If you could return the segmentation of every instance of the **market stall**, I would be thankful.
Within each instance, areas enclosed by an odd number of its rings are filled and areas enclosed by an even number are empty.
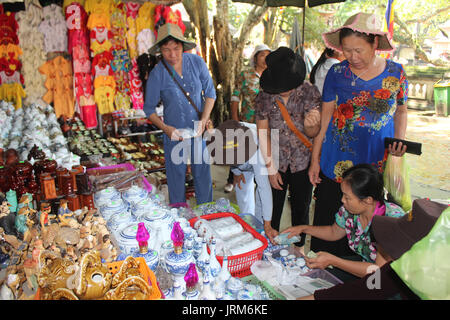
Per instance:
[[[153,44],[158,26],[166,22],[182,24],[180,13],[157,1],[44,1],[28,0],[15,12],[0,13],[0,27],[3,31],[0,100],[0,221],[1,249],[0,256],[1,278],[0,299],[75,300],[104,299],[108,300],[151,299],[265,300],[297,297],[299,293],[291,291],[294,279],[299,277],[305,295],[340,282],[325,271],[309,270],[302,256],[284,240],[274,247],[264,234],[262,224],[254,216],[239,212],[239,208],[224,198],[191,208],[188,204],[173,207],[168,205],[164,154],[160,131],[146,119],[142,111],[146,76],[156,61],[146,53]],[[192,181],[188,179],[187,194],[194,198]]]

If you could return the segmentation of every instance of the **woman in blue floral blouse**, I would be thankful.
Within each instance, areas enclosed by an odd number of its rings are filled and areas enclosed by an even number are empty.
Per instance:
[[[325,81],[322,98],[321,130],[314,140],[310,167],[308,172],[311,183],[317,187],[314,194],[316,201],[314,217],[314,225],[329,225],[333,220],[333,215],[341,205],[340,200],[341,196],[339,184],[342,180],[342,173],[348,168],[361,163],[374,164],[382,173],[387,156],[387,151],[396,156],[403,156],[407,147],[395,143],[385,151],[384,138],[389,137],[404,139],[407,125],[407,105],[406,105],[408,85],[405,72],[402,65],[376,55],[377,51],[391,51],[393,48],[385,32],[380,32],[380,24],[373,14],[358,13],[347,20],[344,26],[322,35],[327,47],[343,52],[346,59],[329,70]],[[311,249],[315,251],[324,250],[340,255],[348,254],[346,243],[342,242],[332,246],[320,240],[312,240]]]
[[[401,208],[395,204],[384,201],[383,179],[382,175],[375,166],[368,164],[360,164],[347,169],[342,175],[342,181],[340,185],[343,194],[342,199],[343,204],[335,216],[335,221],[332,225],[320,226],[301,225],[288,228],[281,233],[290,233],[289,237],[303,233],[319,238],[325,241],[337,241],[341,239],[346,239],[349,248],[363,261],[355,261],[339,257],[327,252],[319,251],[316,258],[306,258],[308,267],[322,269],[332,266],[358,277],[362,277],[374,270],[369,267],[374,264],[381,266],[387,263],[383,256],[378,254],[371,238],[370,233],[372,218],[377,215],[401,218],[405,213]]]

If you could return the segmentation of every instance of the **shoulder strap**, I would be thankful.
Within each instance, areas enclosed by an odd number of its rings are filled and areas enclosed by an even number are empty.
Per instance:
[[[168,67],[165,62],[164,59],[161,59],[161,61],[164,66],[168,72],[171,76],[173,80],[181,90],[184,94],[190,103],[199,115],[200,115],[200,111],[199,110],[189,95],[179,83],[175,78],[173,74]]]
[[[296,135],[305,146],[311,151],[312,151],[312,144],[305,135],[304,135],[297,129],[295,125],[292,121],[286,108],[282,102],[278,100],[276,100],[282,115],[288,126]]]

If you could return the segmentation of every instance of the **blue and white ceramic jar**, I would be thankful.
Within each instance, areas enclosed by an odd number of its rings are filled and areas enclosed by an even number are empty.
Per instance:
[[[136,235],[138,228],[138,222],[133,222],[118,230],[114,235],[117,241],[120,251],[124,254],[129,255],[135,250],[137,246]],[[146,227],[148,228],[147,224]]]
[[[148,267],[154,272],[155,272],[157,267],[158,267],[159,261],[159,255],[157,251],[153,250],[147,250],[146,252],[142,252],[139,248],[135,248],[134,250],[133,248],[131,255],[136,258],[140,257],[144,258]]]
[[[127,211],[121,211],[123,212],[113,214],[107,221],[106,227],[107,226],[110,232],[116,234],[117,231],[133,222],[136,222],[137,220],[133,218],[133,216]]]
[[[122,197],[124,201],[125,201],[131,206],[140,202],[144,200],[148,197],[148,191],[136,185],[132,185],[127,191],[122,192]]]
[[[99,211],[103,218],[107,221],[115,214],[124,213],[124,212],[128,213],[129,209],[129,208],[121,198],[117,199],[115,199],[99,207],[96,207],[100,210]]]
[[[119,191],[113,187],[109,187],[107,188],[102,190],[95,193],[94,196],[94,203],[97,208],[99,208],[104,205],[106,205],[112,201],[115,200],[121,199],[121,195]]]
[[[134,217],[135,219],[140,221],[143,219],[143,215],[148,212],[159,207],[159,205],[154,202],[149,198],[147,198],[131,206],[131,213]]]
[[[161,237],[165,241],[171,241],[171,233],[173,228],[174,220],[172,216],[170,215],[170,211],[162,208],[156,208],[146,213],[141,217],[141,221],[145,222],[148,227],[153,230],[160,228]]]
[[[190,252],[181,248],[176,247],[165,255],[165,264],[168,272],[174,276],[174,281],[177,281],[178,283],[182,283],[184,279],[183,279],[189,268],[190,263],[195,263],[193,256]]]

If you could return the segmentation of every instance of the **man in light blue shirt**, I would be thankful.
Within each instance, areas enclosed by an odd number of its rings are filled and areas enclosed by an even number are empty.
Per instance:
[[[205,142],[202,137],[216,98],[215,88],[208,69],[203,59],[199,56],[183,52],[195,48],[195,43],[187,41],[177,25],[167,23],[159,28],[157,41],[149,51],[150,55],[161,51],[162,59],[150,73],[147,82],[144,110],[150,121],[164,132],[163,138],[165,155],[165,163],[170,204],[186,203],[185,190],[185,183],[187,164],[190,163],[193,177],[197,204],[212,202],[212,182],[209,161],[207,152],[203,152],[206,147]],[[156,107],[161,100],[164,106],[163,121],[156,114]],[[194,103],[201,114],[200,116],[175,81],[183,88]],[[167,70],[163,63],[165,62]]]

